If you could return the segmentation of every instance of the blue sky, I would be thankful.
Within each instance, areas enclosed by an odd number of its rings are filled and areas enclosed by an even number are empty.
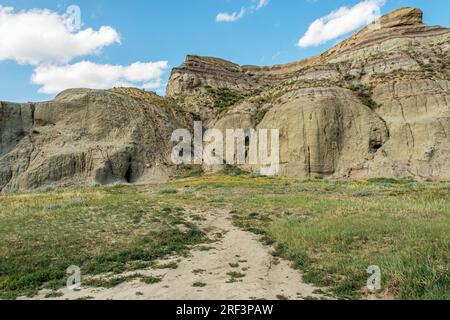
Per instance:
[[[48,100],[52,98],[68,73],[84,75],[80,70],[90,69],[99,74],[98,80],[90,75],[90,81],[103,81],[101,75],[105,72],[109,79],[115,77],[120,81],[142,84],[161,93],[172,68],[181,64],[187,54],[194,54],[219,57],[241,64],[270,65],[296,61],[322,52],[346,36],[338,37],[318,46],[299,47],[298,42],[314,21],[344,6],[352,8],[363,0],[157,0],[63,0],[59,1],[41,0],[0,0],[0,8],[13,7],[3,15],[15,19],[20,12],[27,12],[32,9],[47,9],[56,15],[63,15],[71,4],[81,8],[82,30],[90,28],[99,35],[88,38],[97,49],[86,49],[82,45],[76,53],[65,42],[55,44],[56,51],[64,51],[64,57],[56,57],[42,48],[40,39],[27,40],[25,44],[16,41],[26,30],[16,36],[18,30],[2,23],[0,14],[0,35],[7,31],[12,40],[0,40],[0,100],[20,102]],[[450,26],[447,15],[450,10],[450,2],[442,0],[387,0],[385,4],[380,6],[382,14],[404,6],[421,7],[425,13],[425,22],[432,25]],[[217,18],[219,13],[233,21],[224,22]],[[102,26],[109,26],[108,30],[99,31]],[[33,73],[37,74],[33,84],[32,79]],[[31,23],[23,29],[34,27]],[[136,62],[142,63],[130,68]],[[365,0],[382,2],[385,0]],[[147,73],[147,77],[138,73]],[[1,41],[12,41],[5,44]],[[34,60],[36,54],[41,55]]]

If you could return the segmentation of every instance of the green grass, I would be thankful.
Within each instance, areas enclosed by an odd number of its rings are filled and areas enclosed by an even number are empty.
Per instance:
[[[84,281],[83,284],[93,287],[113,288],[123,283],[138,279],[142,282],[148,284],[153,284],[161,282],[161,277],[145,276],[138,274],[132,274],[134,275],[122,276],[118,276],[107,279],[101,279],[97,278],[89,279],[88,281]]]
[[[162,189],[158,192],[161,194],[176,194],[178,191],[176,189],[172,189],[164,188],[166,189]]]
[[[204,209],[221,208],[227,203],[235,224],[244,229],[261,235],[263,241],[276,247],[275,255],[290,259],[296,268],[304,272],[306,280],[317,285],[329,287],[337,297],[351,299],[363,298],[366,294],[367,268],[372,265],[377,265],[382,269],[383,282],[382,295],[402,299],[450,299],[450,191],[448,183],[419,182],[381,178],[367,181],[334,181],[318,180],[306,181],[259,178],[252,178],[244,175],[239,177],[219,176],[210,176],[190,181],[189,185],[198,189],[194,193],[198,199],[189,204]],[[214,200],[219,200],[218,206]]]
[[[110,272],[119,276],[123,272],[155,266],[155,261],[172,253],[184,253],[192,245],[208,243],[205,236],[195,225],[184,220],[184,208],[197,209],[199,214],[209,210],[228,210],[236,226],[260,235],[263,241],[274,246],[274,255],[291,260],[294,266],[303,272],[305,281],[329,288],[338,298],[357,299],[366,297],[367,267],[378,264],[382,271],[382,295],[402,299],[450,299],[450,184],[380,179],[365,181],[290,180],[272,179],[240,173],[239,175],[208,175],[159,186],[121,186],[57,190],[34,194],[13,194],[0,196],[0,297],[13,299],[19,295],[33,295],[40,288],[56,289],[64,285],[66,277],[65,270],[69,265],[80,265],[83,275],[100,275]],[[243,274],[230,272],[230,282],[242,280]],[[179,225],[187,226],[188,231],[180,232]],[[177,192],[159,192],[162,190],[180,190]]]
[[[4,195],[0,197],[0,298],[15,298],[22,295],[32,296],[42,287],[54,289],[64,286],[67,275],[65,271],[71,265],[79,265],[83,276],[112,272],[116,274],[149,266],[156,260],[176,252],[184,252],[189,246],[204,242],[204,234],[183,219],[183,210],[161,200],[159,194],[152,197],[138,192],[132,187],[117,186],[108,188],[93,188],[68,190],[49,193]],[[177,227],[183,223],[188,231],[182,231]]]
[[[204,171],[201,165],[188,165],[184,167],[184,172],[177,177],[180,178],[184,178],[199,177],[203,175],[204,173]]]
[[[242,175],[247,174],[249,173],[236,166],[229,165],[225,165],[223,172],[225,174],[233,177]]]

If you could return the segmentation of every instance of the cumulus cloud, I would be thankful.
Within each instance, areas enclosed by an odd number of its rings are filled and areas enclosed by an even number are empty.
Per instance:
[[[343,6],[337,10],[332,12],[326,16],[319,18],[312,23],[303,37],[298,42],[298,46],[304,48],[312,46],[317,46],[338,38],[372,22],[379,18],[380,9],[386,2],[386,0],[365,0],[352,7]]]
[[[216,17],[216,22],[233,22],[237,21],[241,19],[248,13],[252,13],[263,8],[264,7],[268,4],[270,0],[252,0],[252,5],[251,5],[247,7],[242,7],[239,12],[227,13],[228,12],[219,13]]]
[[[36,84],[41,86],[38,92],[46,94],[54,94],[69,88],[81,88],[104,89],[123,86],[130,87],[139,87],[147,89],[156,89],[161,87],[161,83],[164,72],[169,66],[167,61],[150,62],[148,63],[137,62],[127,66],[103,64],[98,64],[87,61],[84,61],[73,64],[65,65],[42,65],[37,67],[34,72],[31,79],[32,83]]]
[[[17,12],[11,7],[0,6],[0,62],[6,60],[13,60],[21,64],[25,64],[38,65],[44,63],[66,63],[76,57],[93,54],[98,54],[103,48],[112,44],[120,42],[120,37],[117,31],[110,27],[106,26],[101,27],[98,31],[89,28],[82,30],[75,30],[71,22],[72,18],[65,14],[59,14],[46,9],[34,9],[21,11]]]
[[[223,12],[225,13],[219,13],[216,17],[216,21],[219,22],[234,22],[244,17],[246,10],[245,12],[245,8],[240,8],[242,9],[238,12],[229,13]]]
[[[31,78],[32,83],[40,86],[39,93],[54,94],[69,88],[81,88],[104,89],[121,86],[138,87],[148,89],[160,89],[162,85],[162,79],[169,65],[167,61],[149,62],[137,62],[127,66],[104,64],[99,64],[87,61],[70,64],[72,60],[78,57],[96,54],[100,54],[102,49],[115,43],[120,43],[119,33],[111,27],[105,25],[96,31],[91,28],[81,28],[81,22],[74,24],[74,17],[69,14],[61,14],[45,9],[36,9],[17,11],[13,8],[0,5],[0,61],[12,60],[20,64],[26,64],[35,66],[34,72]]]

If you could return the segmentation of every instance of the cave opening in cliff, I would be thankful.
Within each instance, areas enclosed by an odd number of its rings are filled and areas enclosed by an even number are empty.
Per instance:
[[[371,144],[370,149],[370,153],[374,154],[375,153],[381,148],[382,148],[383,145],[379,143],[373,143],[375,144]]]
[[[133,174],[132,163],[132,159],[133,158],[129,157],[128,162],[128,167],[124,177],[126,182],[129,183],[133,183]]]

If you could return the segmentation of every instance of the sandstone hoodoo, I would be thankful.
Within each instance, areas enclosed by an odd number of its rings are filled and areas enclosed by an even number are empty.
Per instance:
[[[65,185],[122,182],[148,182],[171,178],[177,169],[170,159],[172,144],[169,139],[174,129],[191,128],[194,120],[201,120],[207,128],[229,129],[248,128],[280,129],[280,176],[306,178],[318,176],[334,178],[364,178],[383,177],[443,180],[450,179],[450,29],[423,24],[421,9],[403,8],[382,17],[379,24],[367,27],[321,55],[290,64],[267,67],[242,66],[216,58],[189,56],[181,66],[173,69],[165,98],[137,89],[90,90],[74,89],[65,91],[49,102],[21,104],[1,102],[0,110],[0,190],[31,189],[47,185]],[[247,168],[258,172],[258,166]]]

